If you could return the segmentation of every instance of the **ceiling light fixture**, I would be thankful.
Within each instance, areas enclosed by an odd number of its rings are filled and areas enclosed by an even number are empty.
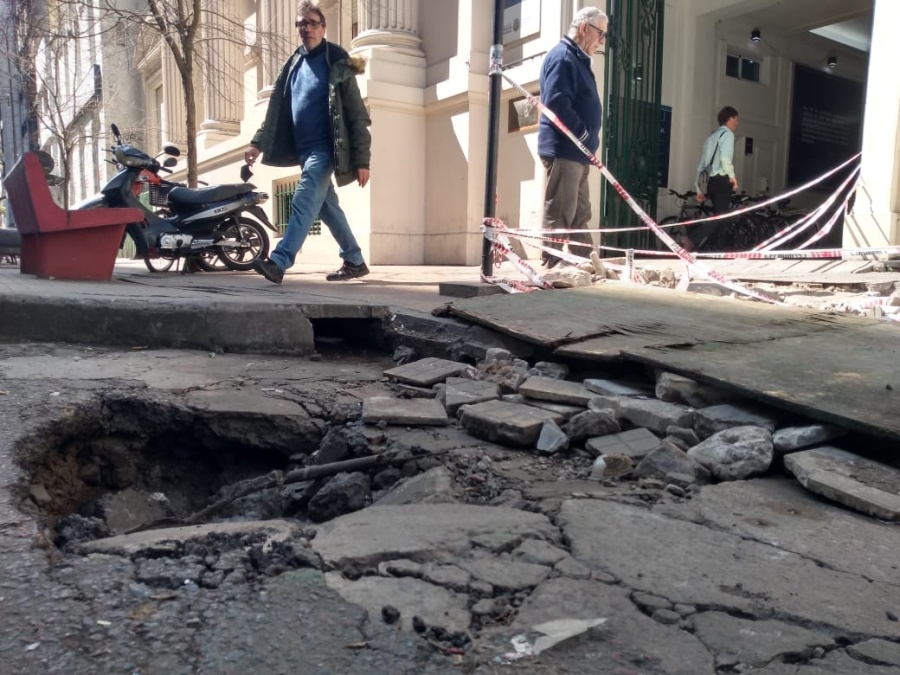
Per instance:
[[[761,39],[761,31],[758,29],[753,29],[751,32],[751,40],[754,42],[759,42]]]

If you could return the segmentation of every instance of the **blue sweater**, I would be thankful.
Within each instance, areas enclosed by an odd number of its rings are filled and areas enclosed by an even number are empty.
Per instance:
[[[331,120],[328,107],[329,85],[329,67],[325,54],[325,40],[310,52],[302,54],[290,76],[291,108],[296,151],[299,156],[312,151],[330,151],[332,146],[332,137]]]
[[[542,65],[540,77],[540,94],[542,103],[556,114],[560,120],[591,152],[596,152],[599,146],[599,134],[602,123],[602,107],[591,67],[591,58],[567,36],[549,51]],[[591,161],[580,151],[576,145],[554,126],[543,114],[539,122],[538,145],[538,155],[543,158],[563,158],[587,164]]]

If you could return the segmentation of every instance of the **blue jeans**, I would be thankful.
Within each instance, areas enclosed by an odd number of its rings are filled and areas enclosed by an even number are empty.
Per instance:
[[[301,176],[292,199],[289,221],[283,238],[270,255],[270,259],[282,270],[286,270],[292,266],[309,233],[317,214],[328,227],[340,247],[340,257],[352,265],[361,265],[364,261],[361,251],[339,202],[331,179],[334,170],[331,150],[311,151],[300,157]]]

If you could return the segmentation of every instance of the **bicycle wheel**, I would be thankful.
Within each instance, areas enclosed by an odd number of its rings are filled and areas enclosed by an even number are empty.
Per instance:
[[[679,216],[669,216],[659,221],[657,224],[664,228],[668,235],[681,245],[681,240],[684,234],[684,227],[667,227],[680,222]],[[656,237],[656,244],[657,250],[663,251],[668,249],[668,248],[659,237]]]
[[[759,232],[756,225],[753,220],[745,217],[740,217],[735,221],[727,225],[723,234],[723,242],[722,251],[742,252],[749,251],[759,242]]]

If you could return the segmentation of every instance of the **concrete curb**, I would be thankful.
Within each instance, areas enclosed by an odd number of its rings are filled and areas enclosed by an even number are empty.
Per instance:
[[[0,295],[0,339],[88,343],[132,347],[201,349],[234,352],[304,355],[314,351],[314,321],[332,319],[379,319],[390,315],[390,308],[378,306],[335,304],[292,304],[181,299],[164,298],[156,305],[152,301],[121,298],[107,300],[33,296],[29,295]]]

